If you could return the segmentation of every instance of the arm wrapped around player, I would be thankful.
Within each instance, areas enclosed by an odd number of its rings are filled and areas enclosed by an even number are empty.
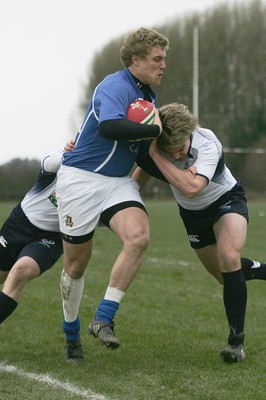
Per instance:
[[[99,134],[106,139],[113,140],[128,140],[132,141],[143,140],[150,138],[155,138],[159,136],[161,132],[160,126],[157,124],[147,125],[127,120],[128,119],[120,119],[114,120],[104,121],[100,123],[99,128]]]

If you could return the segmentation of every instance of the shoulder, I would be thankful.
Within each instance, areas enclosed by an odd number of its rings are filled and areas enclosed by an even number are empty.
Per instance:
[[[127,74],[125,70],[120,70],[112,74],[107,75],[100,83],[98,86],[98,88],[104,88],[108,86],[115,85],[121,85],[127,83],[127,82],[130,83],[129,75]]]
[[[219,142],[219,140],[215,134],[212,130],[207,128],[197,127],[193,133],[196,138],[208,141],[215,141]]]
[[[99,122],[103,122],[105,120],[114,119],[125,118],[128,105],[138,97],[138,94],[135,82],[131,78],[126,71],[127,70],[123,70],[115,73],[106,77],[95,90],[91,105],[95,113],[99,120]]]
[[[192,145],[196,147],[202,147],[200,146],[207,147],[213,147],[213,146],[219,149],[220,151],[222,148],[222,144],[214,133],[214,132],[209,129],[198,127],[192,134]]]
[[[107,98],[111,93],[113,97],[114,96],[121,96],[125,93],[135,91],[135,87],[136,85],[132,77],[126,68],[116,72],[105,77],[95,90],[95,96],[102,94],[106,94]]]
[[[57,149],[53,149],[44,154],[44,155],[41,161],[41,170],[45,173],[56,173],[58,170],[61,164],[62,159],[63,151]]]

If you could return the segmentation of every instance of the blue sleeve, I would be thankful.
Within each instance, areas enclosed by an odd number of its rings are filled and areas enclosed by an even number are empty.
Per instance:
[[[100,123],[106,120],[121,119],[125,119],[128,106],[132,100],[132,94],[129,89],[125,83],[111,80],[107,83],[103,82],[96,90],[94,101],[94,109]]]

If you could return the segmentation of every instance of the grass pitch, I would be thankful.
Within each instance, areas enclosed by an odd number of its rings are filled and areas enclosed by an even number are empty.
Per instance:
[[[116,333],[122,342],[120,348],[113,351],[101,346],[97,340],[87,334],[87,327],[106,288],[111,267],[122,245],[109,230],[100,230],[96,232],[92,259],[87,270],[84,294],[80,310],[81,336],[86,358],[82,364],[74,367],[65,363],[63,356],[64,337],[61,329],[62,313],[59,282],[63,258],[48,272],[39,278],[32,281],[26,286],[18,308],[0,327],[0,400],[59,400],[63,399],[124,400],[226,400],[230,398],[246,400],[265,400],[266,345],[265,338],[266,312],[265,305],[266,281],[248,281],[248,303],[246,321],[246,339],[245,343],[247,358],[242,364],[224,365],[219,356],[220,349],[226,344],[228,331],[222,298],[222,288],[202,267],[190,247],[174,200],[164,201],[146,201],[151,223],[151,241],[141,269],[122,302],[116,318]],[[249,201],[250,219],[247,243],[243,256],[266,261],[265,233],[266,213],[266,202]],[[1,224],[15,204],[1,203]]]

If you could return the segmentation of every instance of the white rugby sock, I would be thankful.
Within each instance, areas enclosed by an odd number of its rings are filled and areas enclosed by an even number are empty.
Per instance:
[[[76,320],[78,316],[79,308],[83,292],[84,286],[84,278],[85,274],[79,279],[73,279],[63,270],[61,274],[60,286],[62,299],[63,309],[64,318],[66,322],[72,322]]]
[[[105,294],[104,299],[107,300],[114,301],[118,303],[120,303],[122,299],[125,294],[126,293],[116,288],[108,286],[108,287]]]

